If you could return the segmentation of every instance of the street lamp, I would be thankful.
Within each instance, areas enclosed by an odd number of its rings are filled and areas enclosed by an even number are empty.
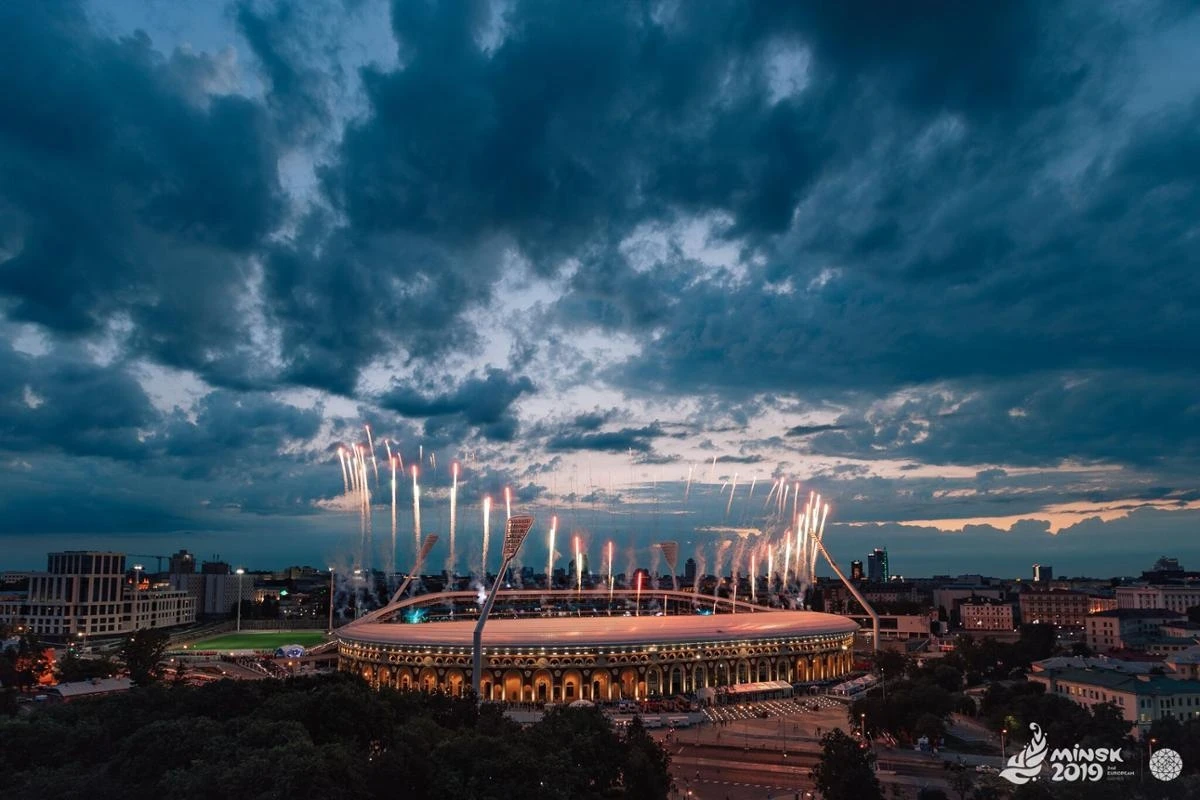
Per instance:
[[[237,626],[236,630],[240,633],[241,627],[242,589],[242,578],[245,572],[244,568],[239,568],[234,572],[238,577],[237,619]]]
[[[142,564],[135,564],[133,568],[135,572],[135,580],[133,600],[134,631],[140,629],[139,620],[139,605],[140,579],[141,573],[144,568]]]
[[[1007,729],[1003,728],[1000,733],[1001,734],[1002,754],[1002,767],[1006,760],[1006,741]]]
[[[865,713],[860,713],[860,729],[865,745],[867,738],[865,727]]]
[[[328,601],[329,606],[328,619],[328,630],[331,635],[333,631],[333,617],[334,595],[334,567],[329,567],[328,569],[330,576],[329,596]]]

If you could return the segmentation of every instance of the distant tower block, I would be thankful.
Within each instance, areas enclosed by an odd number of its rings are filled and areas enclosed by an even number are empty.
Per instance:
[[[862,581],[864,576],[863,566],[863,562],[859,560],[855,560],[851,562],[851,574],[850,576],[852,581]]]
[[[1033,582],[1038,583],[1049,582],[1053,580],[1053,567],[1050,565],[1042,565],[1036,563],[1032,565],[1032,570]]]
[[[867,563],[867,574],[868,580],[872,583],[883,583],[889,580],[890,575],[888,559],[888,554],[886,548],[875,548],[872,552],[868,554]]]

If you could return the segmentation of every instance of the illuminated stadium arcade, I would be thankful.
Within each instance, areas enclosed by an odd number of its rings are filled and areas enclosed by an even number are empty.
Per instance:
[[[484,699],[512,703],[593,701],[600,702],[699,693],[703,689],[772,681],[803,682],[833,679],[851,671],[852,645],[858,625],[845,617],[816,612],[773,609],[725,597],[715,599],[684,591],[609,589],[573,591],[511,590],[501,591],[482,637],[483,668],[479,688]],[[463,694],[471,684],[473,622],[477,619],[482,598],[476,591],[427,594],[395,602],[383,611],[337,630],[340,670],[361,674],[373,686]]]

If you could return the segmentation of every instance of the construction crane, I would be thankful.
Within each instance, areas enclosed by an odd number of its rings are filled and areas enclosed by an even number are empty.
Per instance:
[[[159,574],[163,572],[162,565],[163,565],[163,561],[170,558],[169,556],[161,555],[139,554],[127,554],[127,557],[148,559],[151,558],[157,559],[158,563],[156,574]]]

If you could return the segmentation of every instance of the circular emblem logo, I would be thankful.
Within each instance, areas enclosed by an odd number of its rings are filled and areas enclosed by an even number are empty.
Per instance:
[[[1149,770],[1154,777],[1162,781],[1170,781],[1179,776],[1182,770],[1182,760],[1180,754],[1171,748],[1162,748],[1153,753],[1149,761]]]

